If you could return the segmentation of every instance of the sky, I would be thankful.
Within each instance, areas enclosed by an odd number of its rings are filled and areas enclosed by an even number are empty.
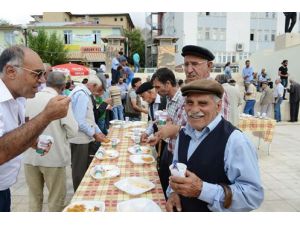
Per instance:
[[[130,13],[132,19],[135,26],[141,27],[145,27],[145,12],[191,12],[195,11],[222,12],[235,12],[280,11],[300,11],[299,3],[295,3],[295,0],[285,0],[283,5],[282,1],[276,0],[251,0],[251,4],[244,4],[244,1],[230,0],[209,0],[209,4],[202,4],[204,3],[208,3],[203,0],[139,0],[128,0],[124,1],[118,0],[114,0],[114,5],[110,4],[110,1],[104,0],[42,0],[38,1],[34,0],[26,0],[22,1],[18,0],[9,0],[0,6],[0,19],[4,19],[14,24],[23,24],[27,23],[31,20],[34,20],[29,15],[40,14],[45,11],[52,12],[65,11],[73,13],[83,14],[104,13]]]

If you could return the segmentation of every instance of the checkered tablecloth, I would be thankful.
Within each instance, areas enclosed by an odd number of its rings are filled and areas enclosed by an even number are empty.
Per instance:
[[[272,142],[274,130],[276,122],[275,120],[271,119],[263,119],[252,117],[247,118],[243,117],[241,117],[239,121],[239,123],[238,127],[243,131],[249,131],[256,132],[260,132],[262,135],[263,140],[270,143]]]
[[[124,129],[110,128],[108,138],[118,138],[122,141],[117,146],[116,150],[118,150],[120,154],[118,158],[111,160],[103,160],[101,161],[95,158],[93,160],[78,188],[71,201],[90,200],[101,200],[105,202],[106,210],[111,212],[116,211],[117,203],[134,198],[144,197],[145,198],[151,199],[158,204],[164,212],[166,203],[161,185],[155,163],[152,164],[140,165],[133,164],[129,159],[130,154],[127,148],[133,145],[132,140],[124,135],[131,129]],[[114,183],[124,178],[133,176],[142,177],[149,180],[155,184],[155,188],[147,192],[137,196],[131,196],[115,187]],[[121,171],[120,177],[98,180],[93,179],[89,174],[91,167],[98,164],[108,164],[117,165]]]

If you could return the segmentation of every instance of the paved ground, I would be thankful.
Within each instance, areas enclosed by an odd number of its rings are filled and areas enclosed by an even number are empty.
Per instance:
[[[270,155],[267,154],[267,144],[261,142],[260,149],[258,151],[261,174],[265,190],[265,199],[262,205],[257,211],[271,212],[280,211],[291,212],[300,211],[300,140],[299,136],[300,130],[300,124],[282,122],[276,126],[273,142],[270,148]],[[21,169],[18,181],[12,188],[12,211],[19,212],[23,212],[28,211],[28,191],[24,175],[23,168]],[[68,178],[67,183],[68,187],[67,202],[72,198],[73,192],[70,170],[68,167]],[[44,198],[44,206],[43,211],[47,211],[47,196]],[[253,141],[257,144],[258,140],[253,137]],[[47,191],[44,193],[47,195]]]

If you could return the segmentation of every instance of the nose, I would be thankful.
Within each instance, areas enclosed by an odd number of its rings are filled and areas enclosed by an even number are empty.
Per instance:
[[[45,83],[46,81],[45,76],[43,75],[38,79],[39,83]]]

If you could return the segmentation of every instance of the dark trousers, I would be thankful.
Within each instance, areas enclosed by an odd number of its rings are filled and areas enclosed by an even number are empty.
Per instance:
[[[295,12],[288,12],[290,13],[286,13],[285,16],[285,33],[291,33],[292,30],[296,22],[297,13]],[[290,22],[291,20],[291,24]]]
[[[118,83],[118,80],[120,76],[120,72],[116,70],[112,69],[111,68],[112,80],[113,81],[116,83]]]
[[[11,208],[11,196],[10,189],[8,189],[0,191],[0,212],[9,212],[11,211],[10,206]]]
[[[291,102],[290,105],[290,120],[291,122],[295,122],[298,121],[299,105],[299,101],[297,102]]]
[[[165,197],[167,200],[166,191],[167,190],[169,183],[169,178],[171,174],[170,173],[169,167],[172,163],[173,158],[173,154],[172,153],[168,151],[167,146],[167,144],[166,144],[161,154],[160,163],[158,172],[160,180],[163,190]]]
[[[89,165],[89,144],[75,144],[71,143],[71,158],[72,172],[72,176],[74,192],[76,191],[87,169]]]

